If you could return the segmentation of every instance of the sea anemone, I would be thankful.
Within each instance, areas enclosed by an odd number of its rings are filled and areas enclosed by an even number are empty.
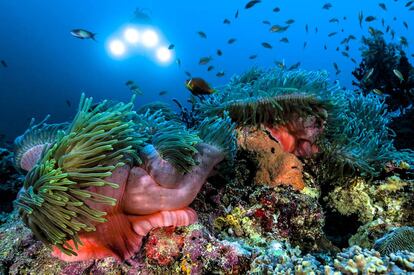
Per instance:
[[[73,247],[67,245],[66,241],[73,240],[75,247],[81,244],[77,234],[82,230],[87,232],[95,230],[96,223],[102,223],[106,221],[104,217],[106,213],[88,206],[87,201],[111,205],[115,205],[116,201],[112,198],[87,190],[89,187],[96,186],[117,188],[117,185],[105,180],[118,167],[124,166],[124,162],[141,162],[135,151],[143,144],[139,136],[135,134],[132,122],[126,119],[132,111],[132,102],[125,104],[121,103],[107,107],[105,111],[101,111],[106,101],[91,109],[92,98],[86,98],[82,95],[79,106],[79,110],[72,123],[64,133],[60,132],[55,142],[44,152],[39,161],[31,170],[27,176],[24,185],[25,191],[16,202],[23,220],[32,230],[36,237],[47,244],[56,246],[66,254],[76,254]]]
[[[33,118],[30,123],[29,128],[25,131],[23,135],[17,137],[14,142],[14,164],[16,168],[21,170],[28,171],[32,168],[39,159],[42,151],[48,146],[55,142],[59,131],[64,130],[68,127],[69,123],[53,124],[47,124],[45,123],[49,117],[49,115],[39,123],[35,124],[35,119]]]

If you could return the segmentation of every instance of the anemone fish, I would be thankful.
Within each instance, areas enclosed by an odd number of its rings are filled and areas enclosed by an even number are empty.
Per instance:
[[[216,91],[215,90],[211,88],[209,84],[203,79],[202,78],[194,77],[195,78],[188,79],[185,83],[187,89],[194,95],[209,95],[214,93]]]

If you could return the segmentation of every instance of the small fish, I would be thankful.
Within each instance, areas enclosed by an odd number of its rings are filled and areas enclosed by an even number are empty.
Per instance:
[[[236,42],[237,39],[233,38],[231,38],[226,42],[229,44],[234,44],[232,43]]]
[[[372,22],[376,20],[376,17],[372,16],[367,16],[365,19],[366,22]]]
[[[191,78],[192,76],[190,72],[186,71],[185,72],[185,73],[187,76]]]
[[[357,64],[357,62],[354,58],[350,58],[351,62],[354,62],[352,63]]]
[[[414,11],[414,6],[413,6],[409,8],[409,11]]]
[[[360,27],[362,28],[362,24],[364,16],[362,11],[361,10],[358,14],[358,18]]]
[[[334,6],[330,3],[325,3],[322,8],[323,9],[328,10],[332,8]]]
[[[324,48],[324,50],[327,50],[327,45],[325,43]]]
[[[303,45],[304,50],[306,48],[308,44],[306,40]]]
[[[402,74],[399,70],[395,69],[393,71],[394,75],[395,75],[399,78],[400,82],[403,82],[404,80],[404,78]]]
[[[8,65],[5,60],[1,60],[0,62],[3,67],[6,68],[8,67]]]
[[[219,77],[223,77],[225,75],[224,71],[221,71],[217,73],[216,76]]]
[[[252,60],[257,58],[257,56],[255,53],[254,55],[250,55],[249,58],[250,59]]]
[[[266,25],[270,25],[271,24],[268,20],[265,20],[261,22]]]
[[[275,33],[280,33],[286,31],[289,27],[289,26],[273,25],[269,30],[270,32]]]
[[[349,58],[349,54],[347,52],[343,51],[340,53],[345,57]]]
[[[223,53],[222,52],[220,49],[217,49],[216,53],[218,56],[222,56]]]
[[[364,82],[368,81],[369,79],[372,75],[374,71],[374,68],[371,68],[364,76],[362,80]]]
[[[237,19],[239,15],[239,10],[237,10],[234,17]]]
[[[125,85],[128,86],[130,86],[134,84],[134,81],[130,80],[126,81]]]
[[[177,63],[178,67],[181,67],[181,61],[178,57],[176,60],[176,65]]]
[[[249,9],[253,7],[257,4],[261,2],[260,0],[253,0],[249,1],[245,6],[245,9]]]
[[[400,38],[400,44],[403,46],[408,47],[408,42],[406,37],[402,36]]]
[[[332,32],[328,34],[328,37],[331,37],[336,35],[338,33],[336,32]]]
[[[229,19],[225,18],[227,19],[224,19],[223,24],[230,24],[231,23]]]
[[[169,50],[173,50],[175,47],[175,45],[174,44],[170,44],[168,47]]]
[[[271,49],[272,49],[272,47],[269,43],[265,42],[262,42],[261,44],[264,48]]]
[[[333,18],[329,20],[329,23],[339,23],[339,20],[337,18]]]
[[[71,103],[70,100],[67,100],[65,101],[67,106],[70,107],[71,107]]]
[[[298,62],[292,65],[288,68],[289,71],[292,70],[298,69],[301,64],[301,62]]]
[[[84,29],[74,29],[70,32],[71,34],[71,35],[77,38],[82,39],[91,39],[95,41],[97,40],[95,38],[96,34]]]
[[[283,68],[284,70],[286,66],[285,65],[285,61],[283,60],[281,61],[275,61],[275,63],[279,68],[283,70]]]
[[[143,93],[141,89],[135,84],[131,86],[130,87],[131,92],[132,92],[137,95],[143,95]]]
[[[277,12],[275,13],[280,12],[280,8],[279,7],[275,7],[273,10],[273,12]]]
[[[336,71],[339,71],[339,65],[338,67],[337,62],[336,64],[334,61],[333,66]]]
[[[207,37],[206,33],[202,31],[199,31],[197,32],[200,37],[206,39]]]
[[[379,3],[379,5],[378,3],[379,7],[385,11],[387,11],[387,8],[385,3]]]
[[[410,28],[409,27],[407,22],[405,21],[403,21],[403,24],[406,29]]]
[[[289,41],[287,37],[284,37],[279,40],[279,41],[285,43],[289,43]]]
[[[376,88],[372,90],[375,94],[379,95],[383,95],[383,92],[380,90]]]
[[[355,36],[351,34],[351,35],[348,36],[348,40],[356,40],[356,37]]]
[[[391,30],[391,33],[392,41],[395,37],[395,31],[393,30]]]
[[[212,57],[208,56],[210,57],[201,57],[199,60],[199,65],[205,65],[209,63],[212,59]]]
[[[315,33],[318,33],[318,27],[315,27]]]
[[[307,34],[309,31],[309,27],[307,23],[305,26],[305,30]]]
[[[406,3],[405,6],[406,7],[408,8],[409,7],[414,3],[414,1],[410,1]]]
[[[285,21],[285,25],[286,24],[290,25],[294,23],[296,21],[293,19],[287,19],[289,20]]]
[[[210,95],[214,93],[215,92],[210,86],[204,79],[198,77],[194,77],[187,80],[186,79],[185,85],[188,90],[194,95],[198,96],[199,95]]]
[[[159,92],[159,96],[163,96],[167,94],[167,91],[163,90]]]
[[[210,65],[207,69],[207,71],[212,71],[214,68],[214,66]]]

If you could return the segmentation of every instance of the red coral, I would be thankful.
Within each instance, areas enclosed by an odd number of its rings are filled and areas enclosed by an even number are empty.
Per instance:
[[[184,237],[175,233],[175,227],[168,227],[166,228],[154,229],[150,234],[147,242],[145,246],[146,257],[151,261],[155,262],[159,265],[165,266],[171,264],[179,255],[184,243]]]

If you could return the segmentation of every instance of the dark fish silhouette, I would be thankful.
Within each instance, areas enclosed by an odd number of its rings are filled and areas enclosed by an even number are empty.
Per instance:
[[[217,52],[216,52],[218,56],[222,56],[223,53],[222,52],[220,49],[217,49]]]
[[[219,77],[223,77],[225,75],[224,71],[221,71],[217,73],[216,76]]]
[[[257,56],[255,53],[254,55],[250,55],[249,58],[250,59],[252,60],[257,58]]]
[[[212,59],[212,57],[201,57],[199,61],[199,65],[205,65],[209,63]]]
[[[301,64],[301,62],[298,62],[294,64],[289,67],[288,70],[293,70],[298,69]]]
[[[328,10],[332,8],[334,6],[330,3],[325,3],[322,8],[323,9],[324,9]]]
[[[269,43],[265,42],[262,42],[261,44],[264,48],[271,49],[272,49],[272,47]]]
[[[249,1],[245,6],[245,9],[249,9],[253,7],[257,4],[261,2],[260,0],[253,0]]]
[[[174,44],[170,44],[168,47],[169,50],[173,50],[175,47],[175,45]]]
[[[379,7],[385,11],[387,11],[387,8],[385,3],[379,3],[379,5],[378,3]]]
[[[367,16],[365,19],[366,22],[371,22],[376,20],[376,17],[372,16]]]
[[[0,62],[5,69],[6,67],[7,69],[8,65],[5,60],[1,60]]]
[[[68,100],[65,101],[68,107],[71,107],[71,102]]]
[[[207,69],[207,71],[212,71],[214,68],[214,66],[210,65]]]
[[[235,14],[235,18],[237,19],[239,15],[239,10],[237,10]]]
[[[227,19],[224,19],[223,24],[230,24],[231,23],[229,19],[225,18]]]
[[[231,38],[227,41],[228,44],[232,44],[237,41],[236,40],[235,38]]]
[[[204,33],[206,32],[201,31],[199,31],[197,32],[200,37],[206,39],[207,37],[208,36]]]
[[[280,8],[279,7],[275,7],[273,10],[273,12],[280,12]]]
[[[159,92],[159,96],[163,96],[167,94],[167,91],[163,90]]]

